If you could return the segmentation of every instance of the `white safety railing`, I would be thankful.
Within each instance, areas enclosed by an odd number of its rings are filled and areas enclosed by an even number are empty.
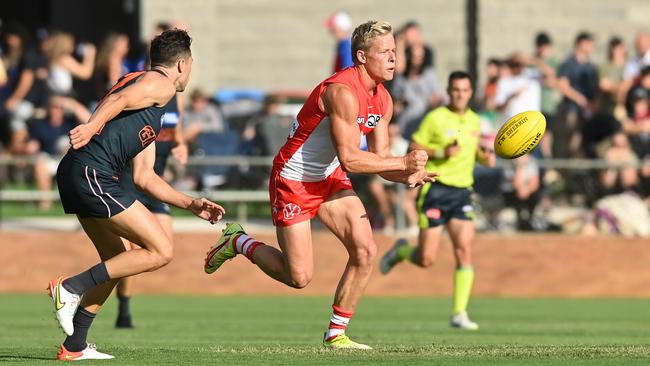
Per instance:
[[[238,190],[232,189],[222,190],[218,189],[199,192],[195,191],[189,191],[183,192],[193,196],[203,196],[218,202],[231,202],[236,203],[237,218],[241,221],[246,221],[248,215],[247,210],[247,203],[254,203],[269,202],[268,190]],[[193,157],[189,159],[187,166],[236,166],[243,170],[253,166],[271,166],[273,157],[227,156],[220,157]],[[537,161],[539,167],[563,170],[594,170],[632,166],[640,167],[642,163],[613,164],[602,160],[578,159],[546,159]],[[2,189],[3,184],[0,188],[0,202],[35,202],[42,199],[59,200],[59,196],[57,191],[42,192],[37,190],[26,190]],[[398,198],[396,210],[396,227],[405,228],[405,217],[400,203],[404,200],[405,188],[401,185],[397,185]],[[34,164],[35,157],[24,157],[0,156],[0,168],[17,163],[23,164]],[[513,161],[499,160],[497,167],[507,167],[512,165]]]

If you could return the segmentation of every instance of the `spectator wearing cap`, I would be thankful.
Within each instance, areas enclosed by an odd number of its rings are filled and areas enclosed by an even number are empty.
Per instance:
[[[334,73],[346,68],[354,65],[352,56],[350,32],[352,27],[352,21],[349,15],[345,12],[341,11],[337,11],[329,17],[327,19],[324,23],[332,36],[336,41],[336,51],[333,69]]]
[[[598,92],[598,72],[596,66],[589,60],[594,49],[594,40],[592,35],[586,32],[582,32],[577,35],[574,45],[574,53],[560,66],[559,73],[558,87],[563,96],[559,113],[560,117],[554,132],[554,144],[553,149],[554,156],[558,158],[577,157],[579,153],[581,144],[581,137],[579,132],[584,120],[591,117]]]

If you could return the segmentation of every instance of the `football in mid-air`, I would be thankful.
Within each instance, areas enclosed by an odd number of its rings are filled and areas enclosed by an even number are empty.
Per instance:
[[[537,111],[526,111],[515,115],[506,121],[497,133],[494,143],[494,149],[497,155],[506,159],[515,159],[533,150],[540,142],[545,132],[546,126],[546,120],[543,114]]]

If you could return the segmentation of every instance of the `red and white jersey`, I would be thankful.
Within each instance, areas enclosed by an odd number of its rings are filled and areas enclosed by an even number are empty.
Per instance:
[[[344,84],[350,87],[357,96],[359,105],[357,121],[361,133],[366,135],[372,132],[386,112],[391,99],[385,87],[381,84],[377,86],[374,95],[370,94],[361,81],[361,76],[358,68],[353,66],[345,69],[333,75],[321,83],[313,90],[292,124],[287,140],[274,159],[274,170],[279,170],[282,177],[287,179],[304,182],[316,182],[323,181],[337,169],[340,165],[331,134],[331,122],[328,116],[319,106],[319,99],[326,86],[336,83]]]

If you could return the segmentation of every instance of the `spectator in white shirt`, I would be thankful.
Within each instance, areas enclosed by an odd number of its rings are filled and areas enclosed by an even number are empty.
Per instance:
[[[539,111],[541,107],[541,87],[538,81],[525,72],[525,61],[523,55],[519,54],[514,54],[507,62],[506,73],[501,76],[497,84],[495,102],[498,110],[502,113],[505,120],[521,112],[531,110]]]

